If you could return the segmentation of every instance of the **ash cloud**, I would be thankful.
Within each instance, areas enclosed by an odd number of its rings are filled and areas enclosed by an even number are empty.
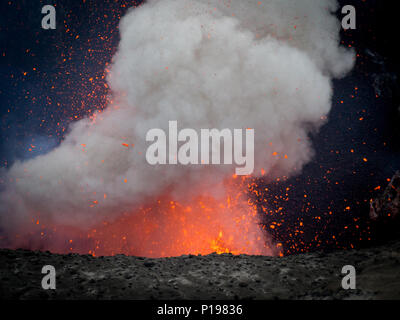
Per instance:
[[[113,101],[104,112],[95,114],[96,120],[84,119],[72,124],[69,133],[61,144],[49,153],[27,161],[17,161],[2,177],[7,188],[0,193],[0,227],[5,239],[13,233],[27,234],[31,229],[33,219],[40,217],[41,223],[87,228],[105,220],[111,220],[169,191],[174,200],[189,201],[194,195],[208,191],[213,195],[223,194],[222,181],[233,174],[235,166],[151,166],[144,160],[147,147],[145,136],[149,129],[160,128],[167,130],[169,120],[177,120],[180,129],[223,128],[255,128],[255,175],[260,175],[263,169],[269,178],[297,174],[312,157],[314,152],[308,138],[309,133],[318,129],[324,122],[331,108],[332,79],[341,77],[351,70],[355,60],[354,53],[339,46],[340,23],[332,13],[338,8],[336,1],[305,0],[301,1],[277,0],[251,1],[151,0],[130,11],[120,21],[121,40],[108,79]]]

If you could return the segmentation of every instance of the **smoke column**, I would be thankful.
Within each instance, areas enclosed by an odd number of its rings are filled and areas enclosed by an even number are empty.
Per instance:
[[[40,216],[41,223],[88,228],[104,220],[112,220],[168,192],[171,199],[188,203],[196,195],[208,193],[215,197],[223,196],[225,192],[221,182],[234,174],[234,166],[151,166],[146,162],[145,155],[148,144],[145,140],[146,132],[153,128],[162,128],[167,132],[169,120],[177,120],[180,129],[223,128],[255,128],[255,176],[265,172],[267,178],[297,174],[312,158],[314,153],[308,138],[309,132],[317,130],[326,120],[331,107],[332,87],[331,80],[345,75],[354,66],[354,53],[339,46],[340,23],[333,14],[338,8],[336,1],[304,0],[225,1],[187,0],[149,0],[140,7],[132,9],[120,21],[121,40],[107,80],[112,92],[112,101],[105,111],[73,123],[68,134],[60,145],[48,153],[24,162],[15,162],[11,168],[2,174],[6,185],[0,196],[0,229],[3,236],[2,246],[14,245],[10,235],[17,233],[23,235],[32,230],[32,218]]]

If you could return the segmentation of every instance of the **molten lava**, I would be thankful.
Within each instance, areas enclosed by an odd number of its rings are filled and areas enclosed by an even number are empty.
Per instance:
[[[245,196],[242,192],[232,193],[235,188],[231,188],[223,200],[218,200],[210,196],[198,196],[190,205],[168,200],[168,196],[161,197],[154,205],[141,208],[138,212],[128,214],[112,222],[105,222],[99,228],[93,229],[89,232],[88,237],[95,245],[88,253],[95,255],[113,255],[119,253],[151,257],[159,257],[178,256],[184,254],[197,254],[222,253],[264,255],[274,255],[279,251],[267,240],[261,228],[257,223],[257,208],[248,203]]]
[[[247,182],[245,178],[230,179],[225,196],[221,200],[211,196],[200,195],[187,203],[171,201],[171,195],[163,195],[149,205],[143,206],[112,221],[105,221],[100,225],[89,230],[73,228],[60,225],[56,226],[44,225],[38,220],[33,219],[32,223],[36,225],[38,231],[30,235],[29,246],[25,240],[22,246],[31,249],[49,250],[58,253],[72,253],[90,254],[94,256],[122,254],[149,257],[167,257],[188,254],[209,254],[215,252],[219,254],[226,253],[260,255],[280,255],[280,245],[273,245],[258,223],[257,207],[249,202],[247,193],[242,191]]]
[[[193,206],[184,206],[176,202],[159,201],[155,208],[142,209],[139,213],[125,216],[112,223],[106,223],[101,227],[90,231],[88,237],[94,241],[97,246],[89,252],[96,255],[112,255],[116,253],[122,253],[152,257],[178,256],[184,254],[208,254],[213,252],[238,254],[243,253],[260,255],[265,254],[271,254],[264,242],[264,238],[256,222],[255,212],[250,209],[246,212],[241,212],[229,206],[229,198],[224,206],[211,198],[207,199],[200,198]]]

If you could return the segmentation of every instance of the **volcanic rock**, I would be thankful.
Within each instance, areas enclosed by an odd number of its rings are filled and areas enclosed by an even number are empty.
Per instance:
[[[370,203],[370,218],[374,220],[390,218],[395,219],[399,217],[400,209],[400,171],[397,171],[391,180],[389,184],[382,195]]]
[[[145,259],[131,256],[97,257],[86,255],[65,255],[19,250],[0,249],[0,299],[140,299],[166,299],[170,300],[183,299],[400,299],[400,240],[382,246],[357,250],[339,251],[325,254],[311,253],[283,257],[218,255],[176,257],[155,259]],[[43,290],[41,284],[43,275],[40,271],[44,265],[53,265],[56,270],[56,290]],[[356,270],[356,290],[343,290],[341,283],[343,278],[342,269],[346,265],[353,265]]]

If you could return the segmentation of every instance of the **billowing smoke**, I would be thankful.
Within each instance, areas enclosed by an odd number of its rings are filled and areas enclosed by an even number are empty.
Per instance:
[[[296,174],[314,155],[308,137],[310,132],[318,129],[326,119],[331,107],[332,87],[331,78],[344,76],[354,65],[354,54],[339,46],[340,23],[332,13],[337,10],[337,1],[303,0],[224,1],[194,0],[150,0],[143,5],[128,12],[120,24],[121,39],[108,79],[113,101],[104,112],[74,123],[61,145],[47,154],[22,162],[17,162],[3,175],[7,187],[0,195],[0,228],[5,240],[9,234],[29,232],[32,220],[40,217],[40,223],[88,228],[104,220],[111,220],[168,192],[171,199],[187,202],[195,195],[209,193],[215,196],[224,194],[221,182],[234,174],[234,166],[189,166],[175,165],[151,166],[146,161],[146,133],[153,128],[167,129],[169,120],[177,120],[179,129],[224,128],[253,128],[255,132],[255,176],[265,172],[266,177]]]

